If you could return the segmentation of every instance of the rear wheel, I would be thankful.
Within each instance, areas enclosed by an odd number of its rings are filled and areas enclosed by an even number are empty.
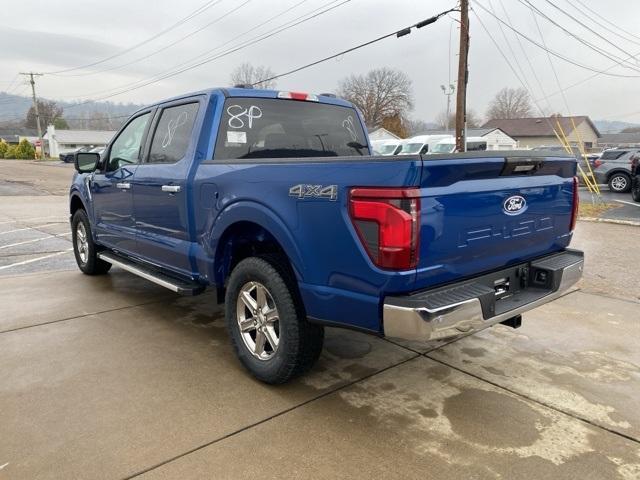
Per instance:
[[[640,175],[637,175],[634,179],[632,183],[632,187],[631,192],[633,200],[637,202],[640,202]]]
[[[76,262],[80,270],[87,275],[96,275],[108,273],[112,265],[102,260],[97,257],[97,247],[92,238],[91,229],[87,215],[84,210],[80,209],[74,213],[72,220],[72,237]]]
[[[628,192],[631,186],[631,180],[629,176],[625,173],[614,173],[610,178],[608,184],[611,191],[618,193],[624,193]]]
[[[288,271],[283,261],[277,257],[250,257],[240,262],[231,273],[227,288],[225,302],[225,314],[227,326],[237,355],[244,367],[260,380],[270,384],[281,384],[309,370],[317,360],[321,352],[324,336],[323,327],[311,324],[307,320],[302,303],[298,296],[294,278]]]

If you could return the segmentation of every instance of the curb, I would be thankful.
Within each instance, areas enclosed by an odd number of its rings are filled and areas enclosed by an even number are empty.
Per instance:
[[[640,227],[640,222],[638,222],[627,220],[609,219],[605,218],[589,217],[579,217],[577,221],[582,221],[598,223],[606,223],[622,225]]]

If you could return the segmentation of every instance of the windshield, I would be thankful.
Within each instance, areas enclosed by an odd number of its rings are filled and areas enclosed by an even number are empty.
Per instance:
[[[354,156],[369,155],[366,138],[357,114],[353,108],[305,101],[257,98],[228,98],[225,102],[214,155],[215,159],[281,158]]]
[[[622,150],[610,150],[603,152],[603,153],[600,158],[604,160],[610,160],[617,159],[629,152]]]
[[[379,151],[381,155],[391,155],[394,153],[398,146],[398,144],[387,144],[379,147],[378,150]]]
[[[408,144],[404,144],[400,152],[398,153],[407,154],[414,154],[419,153],[424,144],[425,143],[406,143]]]
[[[431,152],[432,153],[451,153],[453,152],[455,148],[455,144],[449,143],[439,143],[434,146]]]

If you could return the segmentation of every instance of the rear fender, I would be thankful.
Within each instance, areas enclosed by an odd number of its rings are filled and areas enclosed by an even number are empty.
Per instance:
[[[219,248],[226,248],[220,242],[228,229],[241,222],[250,222],[260,227],[273,237],[287,256],[296,277],[299,282],[304,280],[305,268],[301,253],[293,236],[284,223],[273,211],[258,202],[246,201],[241,201],[228,206],[218,215],[207,242],[208,257],[214,260],[210,266],[209,277],[213,279],[215,284],[221,286],[225,280],[222,274],[224,269],[217,265],[215,260],[220,252]]]

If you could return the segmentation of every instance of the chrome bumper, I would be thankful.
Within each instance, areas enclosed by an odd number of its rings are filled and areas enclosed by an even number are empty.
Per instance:
[[[582,252],[569,250],[524,265],[524,267],[535,269],[546,269],[548,265],[561,265],[549,272],[554,276],[559,276],[552,283],[557,286],[547,289],[523,288],[507,300],[514,307],[502,312],[497,306],[501,299],[491,299],[490,311],[499,313],[485,317],[479,296],[444,305],[431,306],[426,301],[424,305],[402,306],[400,300],[411,297],[394,297],[385,300],[383,310],[384,336],[409,340],[426,341],[449,337],[480,330],[504,321],[556,299],[561,296],[582,277],[584,261]],[[472,291],[479,291],[473,280],[448,287],[444,294],[459,289],[454,295],[459,295],[460,289],[466,289],[468,295],[473,295]],[[525,303],[527,297],[531,297],[533,292],[534,300]],[[487,289],[486,285],[481,287]]]

